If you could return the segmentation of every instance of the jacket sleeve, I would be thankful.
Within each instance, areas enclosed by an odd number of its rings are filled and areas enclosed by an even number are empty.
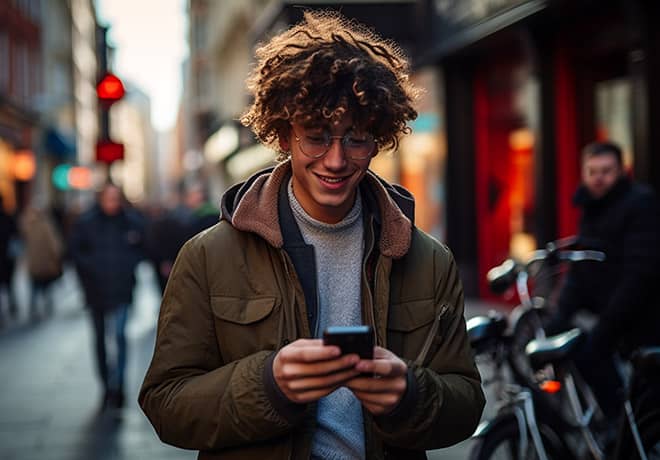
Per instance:
[[[485,403],[485,398],[481,386],[481,380],[468,339],[464,314],[464,296],[456,265],[450,251],[443,246],[436,249],[434,264],[435,276],[435,298],[436,312],[440,312],[442,304],[448,307],[442,315],[433,343],[437,344],[421,365],[408,361],[409,377],[414,379],[413,385],[407,385],[417,394],[410,398],[403,396],[410,408],[397,408],[392,415],[376,418],[376,430],[388,445],[416,450],[426,450],[446,447],[462,441],[473,434],[479,422]]]
[[[264,366],[272,351],[261,351],[232,362],[224,362],[217,344],[210,302],[206,270],[206,255],[198,237],[184,245],[176,261],[163,297],[153,358],[140,391],[139,402],[162,441],[179,447],[204,451],[256,443],[287,434],[292,426],[274,409],[265,392],[263,381]]]

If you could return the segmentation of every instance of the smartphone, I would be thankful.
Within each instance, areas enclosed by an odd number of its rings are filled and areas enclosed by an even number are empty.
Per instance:
[[[373,359],[374,337],[374,332],[372,327],[367,325],[362,325],[358,326],[331,326],[326,328],[323,334],[324,345],[334,345],[339,347],[343,354],[358,354],[361,359]]]

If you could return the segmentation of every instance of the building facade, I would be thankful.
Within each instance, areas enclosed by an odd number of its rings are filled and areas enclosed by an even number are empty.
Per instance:
[[[626,167],[633,177],[660,187],[660,157],[655,153],[660,145],[660,131],[651,129],[660,115],[658,76],[660,69],[660,33],[655,25],[660,17],[660,5],[653,1],[473,0],[428,0],[417,5],[425,19],[416,65],[443,69],[447,143],[447,238],[460,264],[467,293],[487,297],[486,271],[510,255],[522,257],[535,247],[576,232],[578,215],[570,200],[579,182],[579,156],[582,146],[594,140],[613,140],[623,146]]]

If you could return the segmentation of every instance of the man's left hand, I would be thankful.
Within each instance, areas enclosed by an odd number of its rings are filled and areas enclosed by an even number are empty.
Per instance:
[[[355,395],[372,415],[384,415],[392,411],[397,405],[407,390],[407,364],[389,350],[376,346],[374,350],[374,360],[361,360],[355,365],[355,369],[365,374],[350,380],[345,384]]]

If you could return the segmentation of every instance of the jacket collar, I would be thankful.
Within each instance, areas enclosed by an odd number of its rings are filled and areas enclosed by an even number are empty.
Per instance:
[[[593,198],[585,186],[581,185],[577,190],[573,198],[573,203],[578,206],[588,209],[600,209],[608,206],[613,202],[617,200],[631,189],[632,183],[629,178],[622,176],[602,198]]]
[[[276,248],[283,248],[284,242],[278,210],[278,195],[282,183],[290,177],[291,169],[290,161],[286,161],[271,169],[257,173],[245,182],[229,189],[222,199],[222,213],[221,218],[230,222],[236,228],[243,231],[256,233]],[[361,185],[375,203],[378,217],[381,225],[379,245],[380,252],[387,257],[399,258],[406,254],[411,243],[414,202],[411,195],[403,188],[391,185],[369,170],[363,180]]]

